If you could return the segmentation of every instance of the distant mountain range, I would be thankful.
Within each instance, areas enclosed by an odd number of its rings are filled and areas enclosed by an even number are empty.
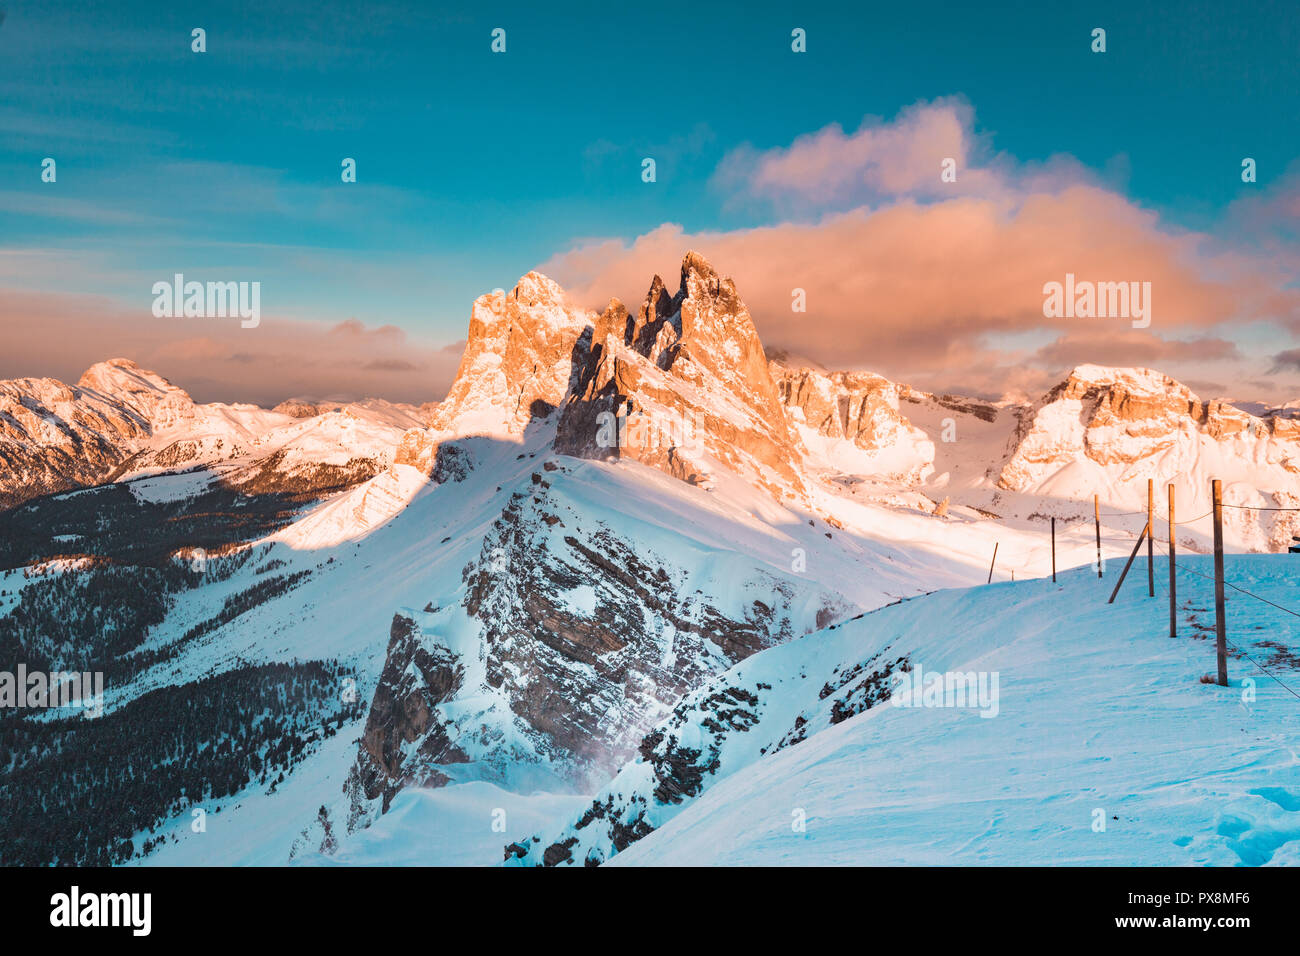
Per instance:
[[[691,251],[672,293],[657,275],[636,311],[613,299],[600,314],[576,307],[553,281],[536,272],[474,303],[463,361],[445,400],[433,405],[284,403],[274,409],[193,402],[182,389],[122,358],[92,366],[74,387],[47,378],[0,381],[0,659],[107,671],[107,727],[129,719],[146,763],[151,740],[172,756],[147,796],[124,800],[134,779],[82,774],[41,818],[21,815],[32,859],[185,862],[361,861],[368,829],[432,790],[477,794],[489,802],[540,792],[576,796],[548,805],[555,826],[467,837],[518,863],[604,862],[658,828],[710,780],[855,718],[884,701],[890,677],[937,648],[906,636],[864,650],[828,633],[841,626],[862,634],[876,609],[932,591],[1050,574],[1047,519],[1057,518],[1060,569],[1093,563],[1093,495],[1105,511],[1105,557],[1126,554],[1145,519],[1147,478],[1155,478],[1163,520],[1166,482],[1175,483],[1183,549],[1205,551],[1210,477],[1223,478],[1230,503],[1276,509],[1300,506],[1300,420],[1284,408],[1262,415],[1198,396],[1154,370],[1079,366],[1035,404],[1019,405],[922,392],[867,372],[830,372],[769,360],[736,285]],[[70,721],[27,726],[4,806],[16,807],[59,760],[97,766],[86,728]],[[1226,520],[1231,549],[1276,553],[1300,530],[1299,511],[1237,509]],[[188,830],[195,781],[219,771],[225,784],[203,800],[223,806],[224,839],[205,842]],[[232,726],[169,725],[166,714],[208,707],[215,681],[228,681]],[[112,807],[102,840],[49,831],[77,814]],[[811,634],[836,644],[833,657],[782,649]],[[478,844],[459,843],[430,854],[460,861]],[[938,665],[966,660],[947,643]],[[241,753],[225,756],[221,740],[241,739]]]

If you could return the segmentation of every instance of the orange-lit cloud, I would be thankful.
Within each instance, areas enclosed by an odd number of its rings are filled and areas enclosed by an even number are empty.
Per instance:
[[[1030,170],[1002,161],[958,172],[962,188],[945,197],[939,177],[941,156],[955,154],[968,164],[977,153],[968,110],[948,102],[905,110],[893,124],[869,124],[850,137],[834,126],[762,155],[746,150],[724,161],[718,179],[742,196],[806,201],[805,209],[865,193],[894,192],[896,199],[768,226],[693,234],[669,222],[631,240],[599,239],[582,242],[541,265],[584,304],[598,308],[612,294],[636,307],[655,271],[672,281],[684,250],[695,247],[735,281],[766,342],[834,367],[866,367],[926,387],[950,389],[961,383],[990,394],[1047,381],[1074,363],[1159,364],[1171,373],[1197,371],[1206,363],[1241,360],[1234,331],[1250,323],[1300,324],[1300,291],[1288,287],[1290,259],[1277,254],[1228,246],[1209,235],[1176,228],[1081,171],[1067,158]],[[1063,281],[1067,272],[1081,280],[1150,283],[1152,323],[1143,331],[1124,318],[1044,318],[1044,284]],[[805,290],[807,314],[792,312],[794,289]]]

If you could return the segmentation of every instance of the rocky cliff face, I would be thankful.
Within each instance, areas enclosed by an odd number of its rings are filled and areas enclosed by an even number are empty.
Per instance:
[[[453,439],[439,439],[436,434],[424,429],[412,429],[404,433],[395,453],[394,464],[405,464],[414,467],[438,483],[463,480],[472,471],[474,464],[472,453]]]
[[[1292,475],[1300,475],[1300,449],[1293,420],[1276,417],[1260,419],[1221,401],[1202,402],[1186,386],[1163,374],[1149,370],[1080,366],[1025,414],[1012,440],[998,478],[999,487],[1020,491],[1030,490],[1072,463],[1085,460],[1102,467],[1130,468],[1158,461],[1167,477],[1193,469],[1204,439],[1215,444],[1231,459],[1274,467]]]
[[[833,458],[836,442],[845,441],[868,456],[867,461],[874,472],[905,482],[921,481],[933,470],[935,451],[933,442],[924,431],[914,426],[900,411],[900,398],[912,391],[880,376],[864,372],[822,372],[807,368],[792,368],[774,363],[773,367],[781,400],[793,419],[827,441],[827,449]]]
[[[516,714],[583,769],[608,773],[629,755],[646,729],[682,695],[718,669],[794,635],[789,609],[794,583],[754,569],[738,595],[700,591],[690,571],[626,533],[589,519],[552,495],[547,471],[528,492],[515,495],[485,539],[479,561],[465,572],[467,612],[482,623],[487,655],[487,683],[507,695]]]
[[[468,762],[468,756],[451,741],[449,721],[439,716],[437,708],[461,689],[466,670],[456,654],[448,648],[422,641],[418,623],[399,613],[393,619],[384,668],[369,709],[357,761],[345,786],[355,794],[358,807],[366,800],[382,799],[382,808],[386,810],[394,794],[406,785],[440,786],[450,779],[436,768],[443,764]]]
[[[633,316],[615,299],[593,323],[586,364],[579,369],[559,423],[555,446],[562,453],[597,459],[631,458],[693,484],[708,486],[719,468],[733,472],[781,497],[801,498],[807,493],[799,466],[803,451],[784,414],[777,386],[750,316],[731,279],[720,277],[699,254],[691,252],[683,259],[679,289],[671,298],[657,275],[639,311]]]
[[[447,397],[433,413],[432,428],[436,431],[453,431],[459,434],[520,434],[532,420],[545,417],[563,401],[571,382],[576,351],[581,362],[593,316],[571,305],[558,285],[540,273],[530,272],[508,293],[496,292],[479,297],[473,305],[465,352]]]

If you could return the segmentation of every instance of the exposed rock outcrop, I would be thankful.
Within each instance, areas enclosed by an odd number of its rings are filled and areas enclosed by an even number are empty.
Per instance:
[[[635,317],[616,299],[592,323],[591,340],[560,421],[555,446],[562,453],[597,459],[632,458],[694,484],[709,484],[710,473],[719,465],[764,487],[777,496],[801,498],[807,492],[800,472],[801,446],[786,420],[778,390],[753,322],[731,279],[720,277],[699,253],[689,252],[682,262],[679,290],[671,298],[657,275]]]
[[[1300,446],[1293,444],[1291,420],[1280,418],[1260,419],[1221,401],[1202,402],[1190,389],[1166,375],[1146,369],[1119,369],[1088,365],[1075,368],[1068,378],[1027,411],[1012,439],[997,480],[1000,487],[1020,491],[1030,490],[1071,463],[1085,459],[1099,466],[1133,466],[1159,459],[1166,476],[1190,469],[1199,453],[1201,436],[1221,445],[1233,458],[1275,465],[1292,474],[1300,474]]]
[[[906,389],[878,375],[865,372],[821,372],[806,368],[790,368],[773,363],[781,399],[795,422],[804,425],[829,442],[846,441],[867,454],[867,461],[876,473],[898,480],[912,482],[922,480],[933,471],[934,444],[924,431],[912,425],[900,411],[900,396]]]
[[[609,772],[630,754],[643,733],[680,696],[722,667],[794,635],[786,606],[794,594],[792,583],[756,571],[748,588],[756,597],[746,603],[736,595],[707,595],[692,587],[690,573],[610,528],[590,524],[549,499],[544,479],[531,494],[516,494],[484,542],[480,560],[466,572],[466,610],[483,624],[487,653],[487,684],[507,695],[514,712],[558,750],[575,758],[581,767]],[[741,616],[720,607],[723,601],[740,606]]]
[[[406,464],[416,468],[439,483],[464,480],[474,468],[473,456],[467,448],[451,439],[439,439],[435,433],[422,429],[411,429],[404,434],[394,456],[394,464]]]
[[[394,795],[407,783],[435,787],[448,781],[433,765],[465,762],[467,757],[448,736],[448,724],[437,715],[436,708],[460,689],[465,670],[455,655],[444,647],[422,641],[415,621],[398,613],[393,619],[385,664],[370,707],[356,762],[346,786],[371,801],[381,797],[385,811]],[[408,746],[419,741],[415,749]]]
[[[578,343],[591,326],[592,314],[571,305],[562,289],[548,277],[531,271],[508,293],[498,291],[478,297],[473,306],[467,341],[458,372],[445,400],[433,411],[432,429],[463,434],[520,434],[532,419],[545,417],[562,402],[569,390],[576,353],[580,364],[586,352]]]

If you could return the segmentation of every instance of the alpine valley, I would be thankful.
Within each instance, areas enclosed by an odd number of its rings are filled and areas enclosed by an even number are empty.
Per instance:
[[[674,289],[655,276],[642,303],[585,310],[539,272],[474,302],[462,364],[444,400],[427,404],[286,402],[274,408],[200,403],[160,375],[118,357],[91,367],[74,386],[46,378],[0,381],[0,671],[103,672],[103,711],[0,709],[0,864],[458,865],[937,863],[1300,864],[1300,710],[1284,685],[1300,687],[1300,556],[1285,553],[1300,523],[1299,406],[1252,410],[1204,397],[1155,370],[1079,365],[1031,405],[924,392],[868,372],[805,367],[767,354],[736,285],[691,251]],[[1230,593],[1231,687],[1201,682],[1214,667],[1210,479],[1223,479],[1229,581],[1274,605]],[[997,706],[893,706],[908,674],[979,674]],[[1106,600],[1146,521],[1148,478],[1157,488],[1156,600],[1148,597],[1145,548],[1113,605]],[[1167,483],[1176,486],[1179,639],[1168,639]],[[1093,496],[1100,502],[1103,578],[1098,577]]]

